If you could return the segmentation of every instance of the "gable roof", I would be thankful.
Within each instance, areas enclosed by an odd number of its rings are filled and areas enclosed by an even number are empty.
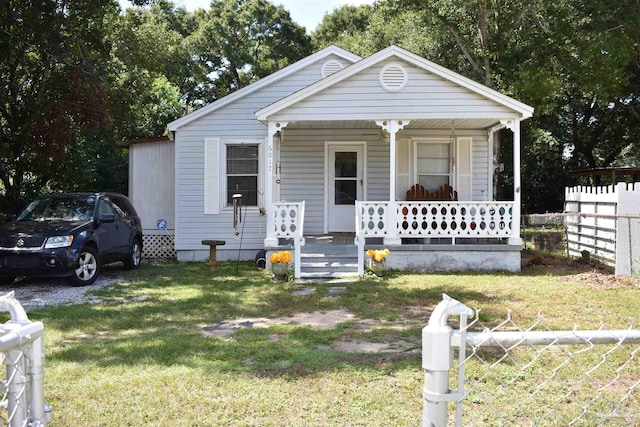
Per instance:
[[[522,120],[533,116],[533,108],[517,100],[470,79],[399,47],[392,45],[337,72],[267,106],[257,111],[255,116],[261,121],[266,121],[269,117],[338,83],[378,63],[394,56],[442,78],[449,81],[521,114]]]
[[[197,119],[229,104],[264,87],[288,76],[296,72],[321,59],[334,55],[342,58],[352,63],[361,60],[361,57],[343,49],[332,45],[306,57],[245,87],[234,92],[168,124],[169,131],[174,131],[183,126]]]

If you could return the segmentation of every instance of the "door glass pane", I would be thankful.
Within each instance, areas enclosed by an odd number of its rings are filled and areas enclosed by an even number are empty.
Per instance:
[[[335,177],[338,178],[350,177],[355,178],[357,177],[357,152],[335,152]]]
[[[335,180],[335,205],[355,205],[355,201],[357,196],[356,191],[356,186],[357,180]]]

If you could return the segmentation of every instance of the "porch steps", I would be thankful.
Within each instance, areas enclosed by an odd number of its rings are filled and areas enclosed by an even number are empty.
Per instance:
[[[304,245],[301,250],[301,279],[306,280],[318,280],[354,278],[358,276],[357,249],[352,245],[312,245]]]

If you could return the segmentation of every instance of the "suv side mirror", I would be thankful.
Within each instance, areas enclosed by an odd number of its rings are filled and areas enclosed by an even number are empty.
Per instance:
[[[115,215],[113,214],[104,214],[99,216],[99,222],[106,222],[104,223],[114,222],[115,220]]]

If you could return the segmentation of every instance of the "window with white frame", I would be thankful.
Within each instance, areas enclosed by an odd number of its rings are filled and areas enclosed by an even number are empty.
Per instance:
[[[260,144],[226,144],[226,206],[231,206],[233,202],[233,194],[242,194],[242,205],[247,206],[258,206],[259,180],[259,160]]]
[[[434,191],[438,189],[443,185],[450,184],[451,173],[450,168],[452,153],[452,144],[446,139],[441,141],[422,141],[416,143],[416,168],[417,180],[427,191]]]

